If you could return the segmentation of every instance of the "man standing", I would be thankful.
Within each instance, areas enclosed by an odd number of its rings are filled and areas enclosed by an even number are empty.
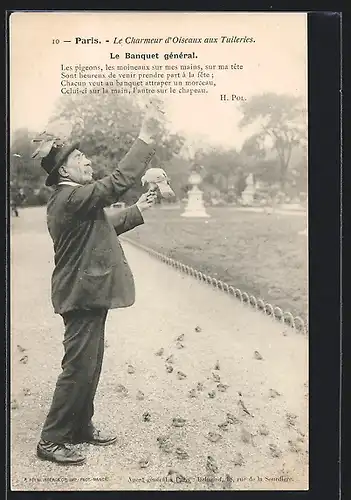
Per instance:
[[[37,457],[64,465],[82,464],[86,458],[68,444],[86,442],[96,445],[108,445],[116,442],[116,436],[108,436],[96,428],[92,422],[94,411],[94,399],[100,376],[104,351],[104,330],[108,309],[132,306],[135,300],[134,279],[117,236],[143,223],[142,211],[154,203],[157,194],[150,191],[142,195],[136,204],[116,213],[110,220],[103,209],[117,201],[136,181],[144,172],[154,152],[151,144],[157,120],[157,110],[151,108],[145,116],[138,138],[112,174],[93,182],[91,163],[79,149],[79,144],[52,143],[43,147],[41,165],[48,174],[46,185],[55,187],[47,206],[47,226],[53,242],[55,266],[52,277],[52,301],[55,313],[61,314],[65,326],[62,371],[58,378],[50,409],[42,429],[41,438],[37,446]]]

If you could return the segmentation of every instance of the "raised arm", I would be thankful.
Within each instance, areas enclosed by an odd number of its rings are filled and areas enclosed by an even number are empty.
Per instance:
[[[119,163],[113,173],[105,177],[90,184],[78,186],[72,191],[67,201],[67,209],[71,212],[87,213],[94,210],[108,206],[119,200],[122,195],[135,183],[137,178],[143,174],[155,152],[153,146],[153,138],[155,127],[157,120],[157,111],[152,108],[147,111],[138,137],[127,154]]]

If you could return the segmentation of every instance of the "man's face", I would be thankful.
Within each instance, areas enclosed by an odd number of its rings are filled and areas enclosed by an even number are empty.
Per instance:
[[[80,184],[86,184],[91,182],[93,178],[93,170],[91,167],[91,161],[86,158],[84,154],[80,151],[76,149],[68,156],[65,164],[62,167],[64,175],[67,179]]]

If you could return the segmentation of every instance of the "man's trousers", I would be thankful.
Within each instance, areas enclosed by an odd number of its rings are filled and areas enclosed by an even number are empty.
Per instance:
[[[94,399],[100,376],[104,351],[104,337],[107,309],[93,309],[91,310],[75,310],[62,315],[65,325],[64,344],[64,356],[62,362],[62,371],[58,378],[50,409],[42,430],[41,438],[55,443],[68,443],[73,441],[78,434],[88,429],[94,412]]]

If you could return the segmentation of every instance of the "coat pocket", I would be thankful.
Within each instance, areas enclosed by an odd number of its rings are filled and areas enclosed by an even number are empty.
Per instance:
[[[111,285],[113,274],[113,267],[103,270],[93,269],[89,269],[89,271],[84,271],[82,277],[81,285],[82,289],[82,294],[87,305],[98,307],[104,307],[109,304],[111,297]]]

